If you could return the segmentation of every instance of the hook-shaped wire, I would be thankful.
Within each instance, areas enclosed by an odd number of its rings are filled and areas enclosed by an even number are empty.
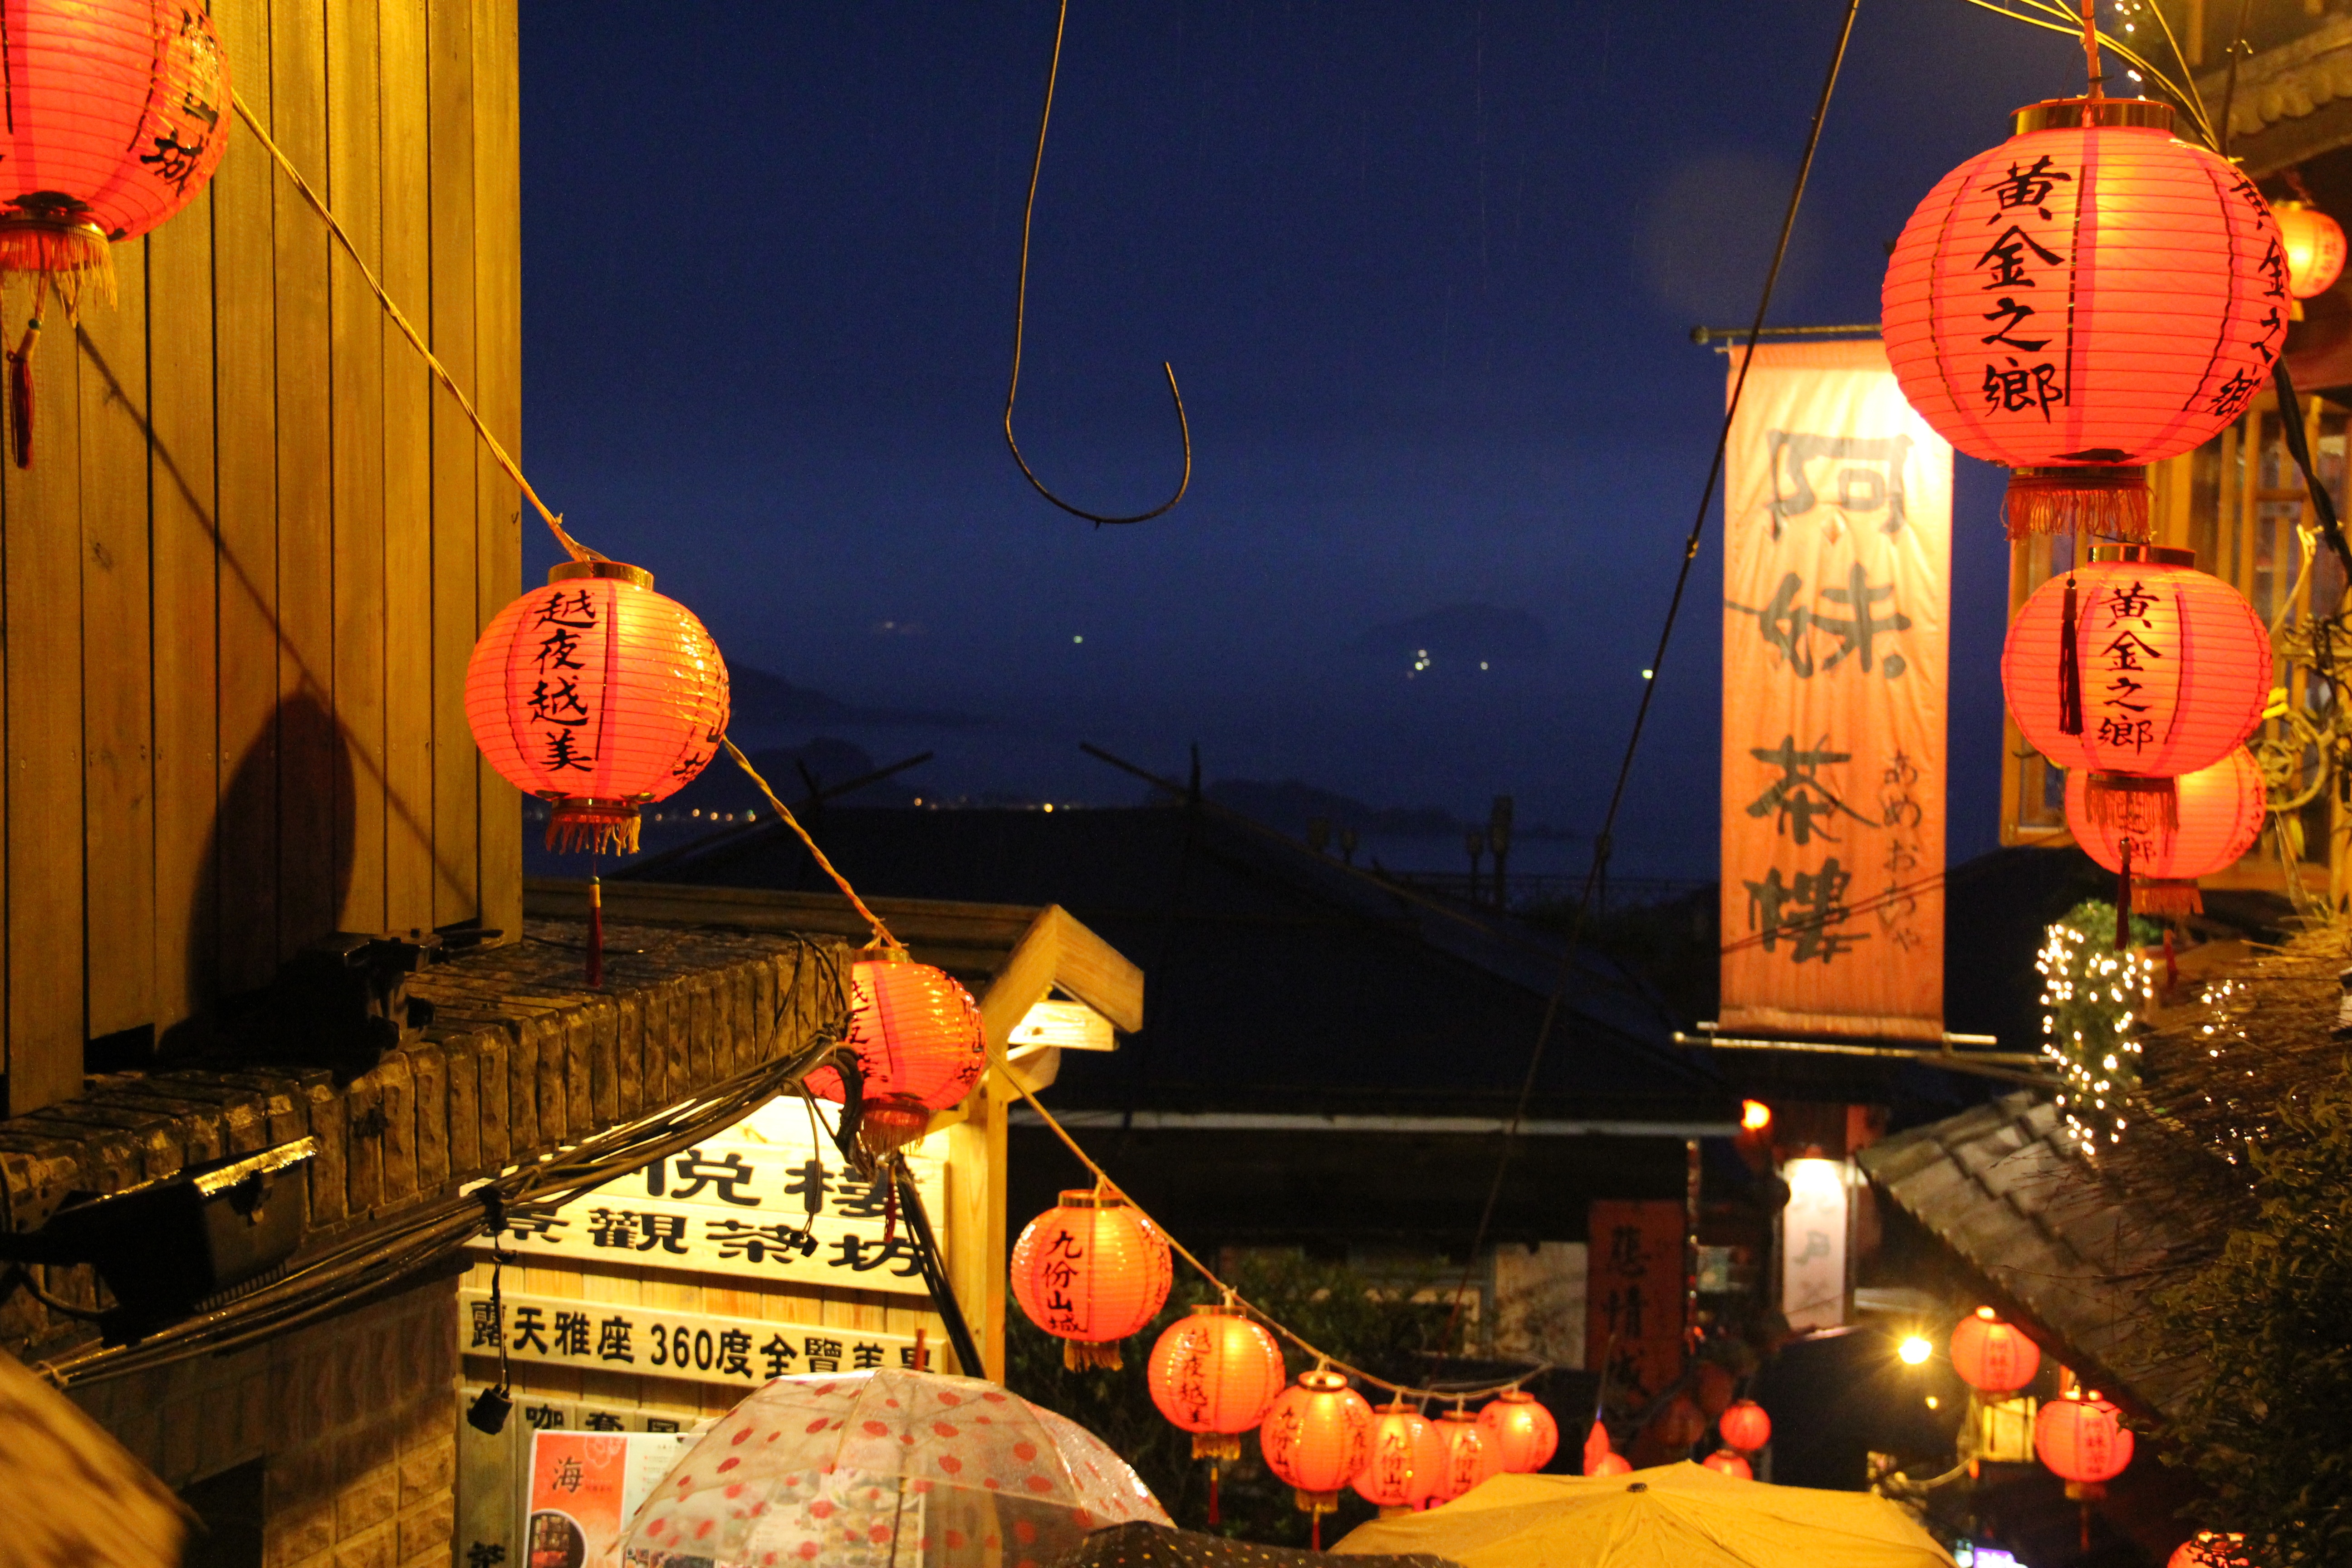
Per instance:
[[[1061,499],[1041,481],[1023,457],[1013,433],[1013,422],[1021,370],[1032,223],[1057,79],[1068,0],[1060,0],[1059,13],[1022,227],[1013,346],[1003,427],[1009,450],[1027,481],[1045,500],[1066,512],[1097,525],[1140,523],[1165,514],[1179,503],[1188,489],[1192,466],[1189,425],[1171,363],[1162,362],[1183,447],[1183,469],[1174,494],[1158,507],[1135,515],[1103,515],[1086,510]]]

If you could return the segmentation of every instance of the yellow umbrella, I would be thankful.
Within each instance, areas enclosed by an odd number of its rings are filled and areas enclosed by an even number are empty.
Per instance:
[[[1426,1512],[1363,1524],[1331,1550],[1345,1553],[1431,1553],[1471,1568],[1952,1568],[1950,1556],[1895,1503],[1874,1495],[1777,1486],[1731,1477],[1685,1462],[1615,1476],[1505,1475],[1491,1479],[1454,1502]]]

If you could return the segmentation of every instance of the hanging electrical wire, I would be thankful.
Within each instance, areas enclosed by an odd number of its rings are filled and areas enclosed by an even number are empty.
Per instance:
[[[1109,515],[1089,511],[1066,501],[1040,480],[1022,454],[1013,432],[1013,416],[1020,381],[1025,326],[1025,310],[1034,214],[1056,86],[1069,0],[1061,0],[1023,218],[1011,367],[1002,426],[1007,447],[1024,478],[1044,499],[1066,512],[1099,526],[1141,523],[1167,513],[1181,501],[1189,487],[1192,460],[1188,421],[1171,362],[1162,363],[1182,443],[1182,469],[1177,488],[1168,500],[1150,510],[1130,515]]]

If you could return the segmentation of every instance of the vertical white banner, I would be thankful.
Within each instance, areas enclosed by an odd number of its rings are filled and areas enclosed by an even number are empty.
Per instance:
[[[1782,1215],[1781,1310],[1791,1329],[1838,1327],[1845,1319],[1850,1193],[1847,1163],[1842,1160],[1802,1158],[1788,1161],[1780,1172],[1791,1193]]]

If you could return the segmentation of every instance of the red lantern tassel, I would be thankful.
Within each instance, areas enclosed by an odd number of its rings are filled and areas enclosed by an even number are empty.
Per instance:
[[[2020,468],[2012,470],[2004,503],[2009,536],[2014,541],[2040,534],[2071,534],[2145,542],[2152,539],[2147,469],[2142,466],[2117,463],[2085,466]]]
[[[2070,570],[2063,592],[2059,657],[2060,702],[2060,731],[2070,736],[2083,733],[2083,704],[2077,639],[2078,603],[2076,581]]]
[[[586,983],[591,989],[601,989],[604,980],[604,935],[601,905],[601,881],[592,874],[586,940]]]
[[[2129,924],[2131,910],[2132,879],[2131,870],[2132,845],[2130,839],[2121,840],[2121,868],[2118,874],[2115,951],[2120,952],[2127,950],[2129,943]]]
[[[1221,1525],[1218,1466],[1213,1462],[1209,1466],[1208,1496],[1206,1521],[1212,1529]]]

